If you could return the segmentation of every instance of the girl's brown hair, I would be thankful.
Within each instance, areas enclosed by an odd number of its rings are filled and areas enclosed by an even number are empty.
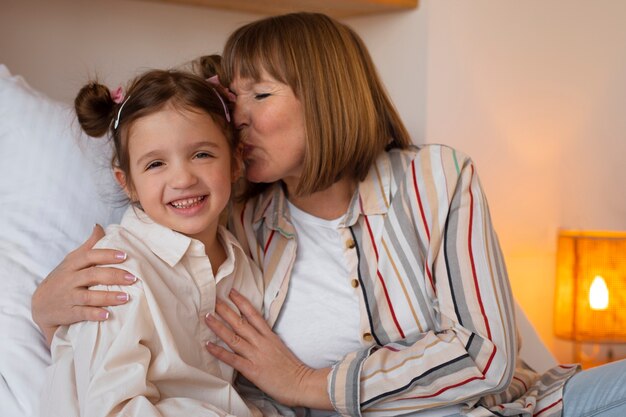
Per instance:
[[[302,196],[322,190],[344,177],[363,180],[377,157],[386,149],[409,147],[411,140],[378,75],[372,60],[363,42],[353,30],[325,15],[313,13],[295,13],[272,17],[253,22],[238,29],[228,38],[223,55],[224,84],[229,85],[235,77],[250,78],[260,82],[263,70],[277,80],[290,86],[303,105],[305,123],[306,147],[303,173],[296,192]],[[248,198],[261,192],[268,184],[250,184],[243,197]]]
[[[134,79],[127,90],[125,99],[119,103],[115,102],[109,89],[96,81],[90,82],[80,90],[74,101],[75,109],[80,126],[91,137],[101,137],[109,132],[114,145],[112,166],[123,171],[127,179],[130,179],[128,144],[127,138],[129,129],[135,120],[162,110],[167,104],[179,109],[205,112],[218,124],[228,140],[231,150],[235,151],[237,145],[232,124],[226,120],[224,105],[230,107],[230,103],[220,90],[210,85],[205,79],[216,74],[220,64],[220,56],[206,56],[193,63],[198,75],[182,70],[151,70]],[[132,188],[132,181],[127,181],[127,185]]]

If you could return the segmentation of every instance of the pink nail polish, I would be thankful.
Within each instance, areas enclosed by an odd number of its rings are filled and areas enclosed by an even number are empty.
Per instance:
[[[126,260],[127,256],[127,254],[123,252],[118,252],[115,254],[115,258],[121,260]]]
[[[132,274],[128,273],[127,272],[124,276],[124,279],[132,283],[133,283],[137,281],[137,277]]]
[[[99,314],[100,318],[106,320],[109,318],[109,313],[108,311],[104,311]]]
[[[119,300],[122,301],[128,301],[129,299],[129,295],[126,293],[122,293],[124,294],[119,294],[115,297]]]

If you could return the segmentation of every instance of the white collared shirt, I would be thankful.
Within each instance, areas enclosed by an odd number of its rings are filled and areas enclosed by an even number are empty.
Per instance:
[[[204,346],[206,341],[219,342],[204,322],[204,316],[214,311],[217,296],[234,307],[228,299],[229,290],[234,287],[260,309],[262,305],[262,282],[259,270],[249,259],[233,236],[223,227],[219,228],[218,236],[226,251],[227,258],[214,276],[203,243],[154,223],[142,210],[129,208],[120,224],[108,227],[106,236],[96,245],[100,248],[113,248],[127,252],[128,257],[121,267],[139,278],[138,282],[128,287],[109,286],[93,288],[128,292],[131,300],[123,305],[110,308],[110,318],[103,322],[84,322],[62,327],[56,333],[51,347],[53,364],[48,370],[42,398],[41,416],[87,416],[92,417],[113,415],[134,416],[218,416],[233,415],[240,417],[255,415],[232,386],[235,371],[208,353]]]

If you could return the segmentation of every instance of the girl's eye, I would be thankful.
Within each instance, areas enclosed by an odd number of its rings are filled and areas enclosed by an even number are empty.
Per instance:
[[[262,100],[270,96],[270,94],[268,93],[261,93],[259,94],[255,94],[254,96],[255,100]]]
[[[201,159],[207,158],[211,158],[213,155],[207,152],[199,152],[195,154],[195,157]]]
[[[146,170],[154,169],[155,168],[159,167],[163,165],[163,162],[159,161],[153,161],[146,166]]]

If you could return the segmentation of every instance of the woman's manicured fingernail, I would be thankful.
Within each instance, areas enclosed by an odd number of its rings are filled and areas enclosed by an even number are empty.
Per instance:
[[[117,259],[122,260],[126,260],[127,258],[127,254],[123,252],[116,252],[115,257]]]
[[[128,273],[127,272],[124,276],[124,279],[132,283],[133,283],[137,281],[137,277],[132,274]]]
[[[115,297],[120,301],[128,301],[129,299],[129,294],[125,293],[121,293],[123,294],[119,294]]]
[[[99,317],[104,320],[107,320],[109,317],[109,312],[107,311],[103,311],[99,313]]]

